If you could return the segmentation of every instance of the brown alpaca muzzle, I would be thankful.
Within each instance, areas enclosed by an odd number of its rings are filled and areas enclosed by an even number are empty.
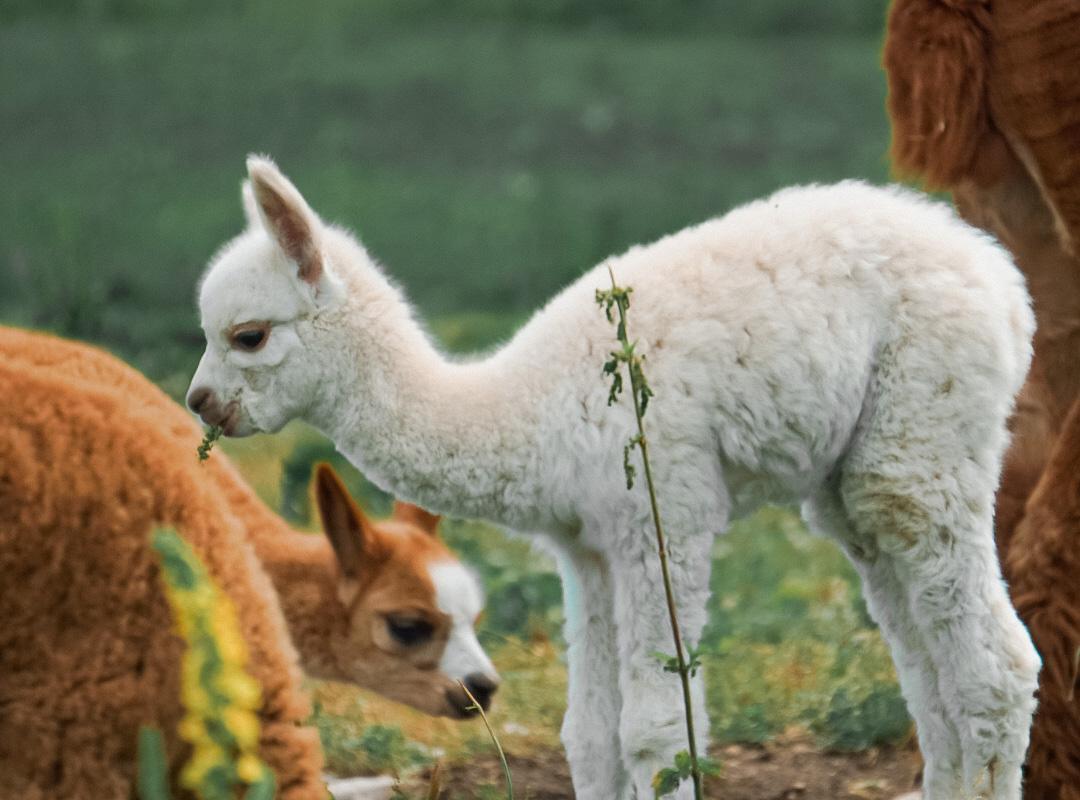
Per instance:
[[[469,695],[470,693],[485,713],[490,709],[493,696],[498,687],[498,681],[486,675],[479,673],[467,675],[463,682],[468,691],[463,690],[460,685],[447,690],[447,699],[450,706],[460,718],[468,718],[477,716],[479,712]]]
[[[446,715],[457,719],[466,719],[474,717],[478,715],[479,711],[465,692],[460,687],[456,687],[446,690],[446,698],[449,711]]]

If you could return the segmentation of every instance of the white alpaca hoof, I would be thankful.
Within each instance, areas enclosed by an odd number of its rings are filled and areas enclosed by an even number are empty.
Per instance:
[[[913,791],[895,797],[893,800],[922,800],[923,795],[921,791]]]

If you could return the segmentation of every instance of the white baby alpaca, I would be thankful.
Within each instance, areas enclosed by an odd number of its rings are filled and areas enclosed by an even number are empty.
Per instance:
[[[560,293],[501,350],[479,361],[448,361],[431,345],[400,294],[348,232],[323,222],[269,159],[251,158],[248,229],[219,251],[202,282],[200,304],[207,345],[188,400],[203,417],[234,435],[276,430],[297,416],[322,429],[361,470],[387,490],[438,512],[490,520],[521,532],[541,534],[557,555],[566,587],[570,680],[563,736],[578,798],[650,798],[650,778],[686,745],[679,683],[651,654],[672,649],[644,486],[625,487],[621,459],[635,422],[627,400],[609,408],[600,368],[614,344],[613,330],[594,303],[594,291],[610,287],[607,265],[633,290],[631,320],[656,396],[646,420],[669,542],[672,573],[686,639],[695,644],[704,625],[712,541],[732,520],[766,503],[800,503],[811,526],[838,542],[859,570],[871,612],[889,641],[924,753],[926,800],[958,800],[980,791],[997,800],[1018,799],[1039,660],[1002,584],[992,536],[992,513],[1008,414],[1029,365],[1033,319],[1020,275],[1002,248],[957,219],[949,209],[906,192],[856,183],[789,189],[605,262]],[[693,687],[699,731],[706,731],[700,676]]]

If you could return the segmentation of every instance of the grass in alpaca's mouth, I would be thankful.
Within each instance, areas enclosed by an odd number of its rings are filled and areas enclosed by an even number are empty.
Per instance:
[[[224,429],[220,426],[214,425],[206,429],[202,440],[197,448],[198,458],[200,462],[204,462],[209,458],[210,452],[215,442],[222,436]]]

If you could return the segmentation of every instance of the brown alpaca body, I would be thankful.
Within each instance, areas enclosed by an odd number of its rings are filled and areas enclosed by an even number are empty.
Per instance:
[[[1080,800],[1080,767],[1075,753],[1080,737],[1080,682],[1077,675],[1077,655],[1080,650],[1080,606],[1076,595],[1080,573],[1080,399],[1067,417],[1042,477],[1028,501],[1026,513],[1014,532],[1007,558],[1013,601],[1029,627],[1034,641],[1043,658],[1039,698],[1039,716],[1047,722],[1033,728],[1025,797],[1036,800]]]
[[[110,393],[8,361],[0,364],[0,388],[5,419],[0,435],[0,573],[5,579],[0,605],[0,796],[6,800],[46,798],[126,799],[133,795],[136,731],[144,723],[164,730],[171,766],[187,757],[174,732],[180,715],[178,669],[182,648],[160,589],[156,563],[148,546],[149,531],[162,524],[178,528],[234,603],[251,656],[250,669],[263,686],[260,753],[279,778],[281,798],[322,798],[321,753],[315,731],[300,726],[309,712],[295,655],[273,592],[235,518],[224,512],[224,502],[179,440],[161,435],[156,420]]]
[[[1076,148],[1080,125],[1080,50],[1077,46],[1080,4],[1073,0],[893,0],[883,56],[889,84],[888,108],[893,128],[892,158],[898,171],[923,179],[933,188],[951,189],[968,180],[986,187],[1000,179],[1002,153],[1012,149],[1036,179],[1067,248],[1080,240],[1080,152]]]
[[[436,613],[433,589],[415,564],[452,557],[431,531],[436,520],[411,507],[399,506],[396,519],[374,525],[364,520],[367,547],[380,553],[349,606],[340,600],[341,569],[327,538],[294,532],[256,497],[220,452],[201,465],[194,454],[202,432],[181,408],[134,370],[95,348],[28,332],[0,329],[0,567],[0,800],[47,798],[127,798],[133,795],[136,732],[141,723],[162,728],[173,767],[186,758],[186,749],[173,735],[180,713],[177,668],[182,650],[160,588],[155,560],[148,546],[150,530],[163,524],[180,530],[234,604],[250,653],[250,669],[263,686],[261,754],[278,776],[279,798],[324,798],[321,751],[315,731],[301,726],[309,712],[296,657],[313,674],[361,683],[435,713],[444,713],[449,680],[430,669],[431,653],[377,648],[363,603],[372,594]],[[329,497],[351,520],[362,516],[322,470]]]
[[[1013,442],[1006,456],[997,502],[996,535],[1012,597],[1046,663],[1040,681],[1040,704],[1033,726],[1024,796],[1032,800],[1080,799],[1080,705],[1065,701],[1064,661],[1079,645],[1080,586],[1074,577],[1080,562],[1080,523],[1074,454],[1080,453],[1080,425],[1076,410],[1080,395],[1080,0],[893,0],[883,58],[889,81],[889,111],[893,127],[892,159],[899,172],[921,178],[931,187],[950,190],[963,217],[996,236],[1010,249],[1027,278],[1037,320],[1034,363],[1012,419]]]

